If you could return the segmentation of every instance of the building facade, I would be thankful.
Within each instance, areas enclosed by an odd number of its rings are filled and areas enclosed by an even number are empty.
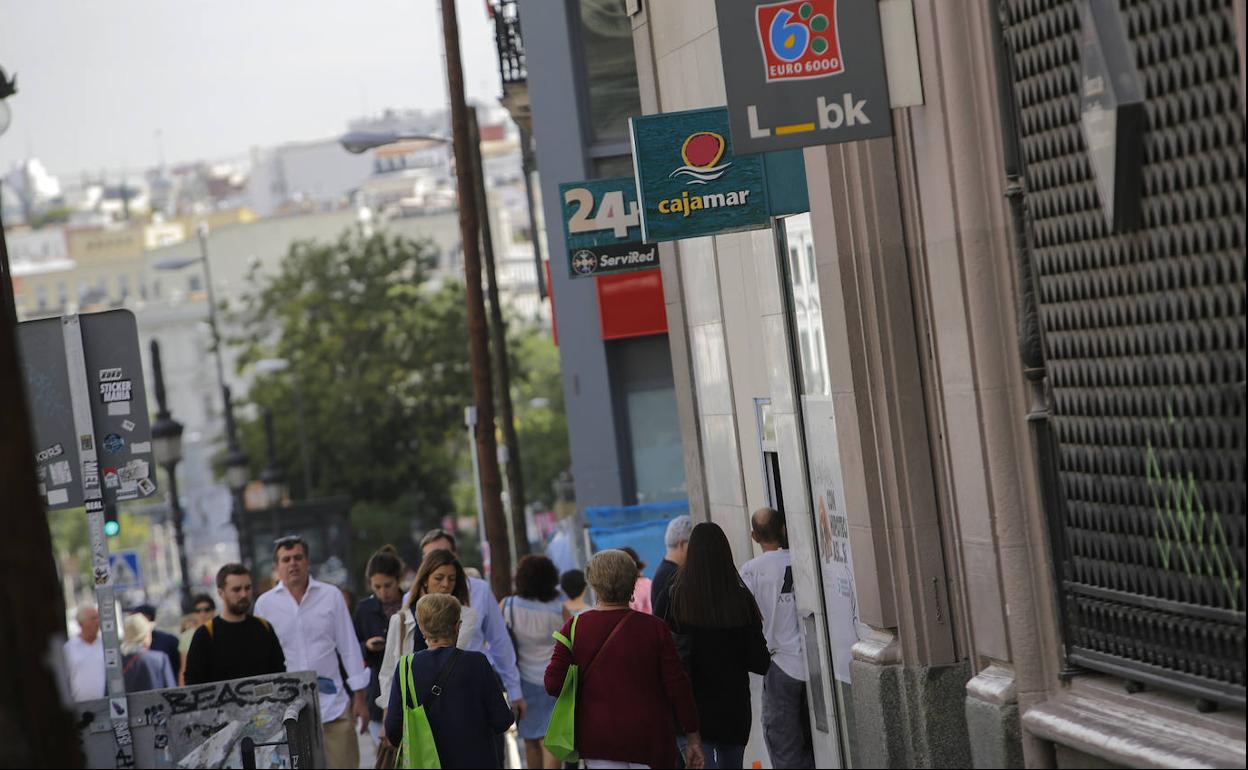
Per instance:
[[[630,23],[621,3],[614,0],[579,0],[549,3],[496,3],[494,14],[503,50],[505,103],[521,127],[521,137],[531,133],[540,183],[536,186],[546,226],[543,253],[549,256],[549,287],[561,364],[577,505],[615,506],[680,499],[688,495],[680,459],[681,439],[676,427],[677,393],[670,364],[662,283],[657,270],[590,278],[569,278],[559,183],[631,175],[627,119],[638,112],[640,102]],[[524,29],[522,53],[517,49],[520,27]]]
[[[691,354],[672,358],[682,402],[687,477],[705,487],[704,517],[720,522],[745,548],[745,512],[772,499],[778,474],[791,533],[806,643],[824,665],[812,671],[811,715],[821,766],[1063,766],[1172,764],[1188,760],[1230,767],[1244,760],[1243,470],[1243,322],[1243,263],[1225,260],[1243,244],[1243,43],[1234,21],[1243,3],[1111,2],[1129,33],[1145,90],[1140,225],[1122,235],[1106,224],[1079,123],[1080,3],[916,3],[899,4],[913,17],[924,103],[893,111],[893,137],[804,150],[811,214],[778,220],[773,230],[681,241],[663,250],[664,285],[672,336],[684,335]],[[644,112],[668,112],[725,103],[714,2],[696,3],[631,3]],[[858,638],[846,639],[833,576],[841,515],[850,548]],[[777,449],[779,473],[770,471],[769,445]]]
[[[1094,9],[1121,27],[1141,90],[1137,155],[1119,162],[1139,180],[1118,185],[1108,218],[1101,156],[1088,152],[1079,104],[1086,88],[1081,50],[1093,28],[1083,2],[889,0],[880,3],[891,68],[906,52],[917,59],[917,98],[891,112],[891,136],[803,150],[810,212],[774,219],[771,228],[662,244],[662,285],[687,487],[695,517],[720,523],[741,560],[751,557],[747,515],[764,504],[784,508],[790,533],[802,632],[810,668],[809,712],[818,766],[1242,766],[1244,762],[1244,172],[1243,1],[1109,0]],[[642,115],[723,105],[727,97],[714,0],[621,0],[598,8],[630,19]],[[547,222],[557,222],[556,185],[588,176],[585,154],[542,156],[543,143],[567,146],[587,133],[539,89],[534,60],[564,49],[584,4],[568,0],[555,12],[520,8]],[[576,94],[578,61],[568,53],[543,88]],[[769,759],[754,742],[746,763]],[[555,266],[558,227],[548,227]]]

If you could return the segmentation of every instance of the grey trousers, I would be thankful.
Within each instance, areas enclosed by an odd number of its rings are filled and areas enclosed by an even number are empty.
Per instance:
[[[802,729],[809,719],[804,701],[806,683],[788,676],[774,661],[765,677],[762,704],[762,723],[765,743],[774,768],[815,768],[813,750],[806,737],[809,731]]]

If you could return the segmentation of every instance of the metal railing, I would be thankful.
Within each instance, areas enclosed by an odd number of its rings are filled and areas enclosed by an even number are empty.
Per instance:
[[[527,74],[523,42],[521,34],[517,0],[490,0],[490,8],[495,28],[495,38],[498,51],[500,73],[503,86],[526,82]]]
[[[320,726],[316,721],[315,711],[307,700],[300,698],[289,705],[283,715],[283,724],[287,740],[267,743],[257,743],[250,737],[244,737],[241,741],[241,753],[243,769],[254,770],[256,766],[256,748],[262,746],[287,746],[291,770],[313,767],[314,763],[314,741]]]

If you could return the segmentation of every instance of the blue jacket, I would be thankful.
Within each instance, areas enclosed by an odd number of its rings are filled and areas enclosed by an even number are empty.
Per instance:
[[[135,654],[124,656],[122,663],[125,688],[127,693],[158,689],[172,688],[178,686],[167,655],[148,649]]]
[[[483,653],[459,650],[459,660],[442,686],[442,694],[430,701],[430,690],[450,661],[454,648],[443,647],[419,652],[412,657],[411,669],[418,700],[426,709],[442,768],[502,768],[502,762],[496,751],[496,736],[506,731],[515,718],[506,702],[494,671]],[[395,671],[385,722],[386,735],[391,744],[398,746],[403,736],[403,711],[400,668],[403,664],[402,659]]]

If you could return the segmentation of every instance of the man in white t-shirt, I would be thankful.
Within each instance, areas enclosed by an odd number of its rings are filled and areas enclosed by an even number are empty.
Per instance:
[[[80,629],[79,635],[72,637],[63,646],[71,696],[75,703],[104,697],[106,690],[106,671],[102,639],[99,634],[100,618],[98,611],[94,606],[84,605],[78,609],[76,616]]]
[[[805,700],[807,672],[803,653],[790,556],[783,513],[771,508],[761,508],[752,515],[751,538],[760,545],[763,553],[742,566],[740,571],[743,581],[754,595],[762,616],[764,633],[773,662],[764,680],[762,719],[764,738],[773,766],[779,768],[815,768],[813,750],[809,738],[809,724]]]

